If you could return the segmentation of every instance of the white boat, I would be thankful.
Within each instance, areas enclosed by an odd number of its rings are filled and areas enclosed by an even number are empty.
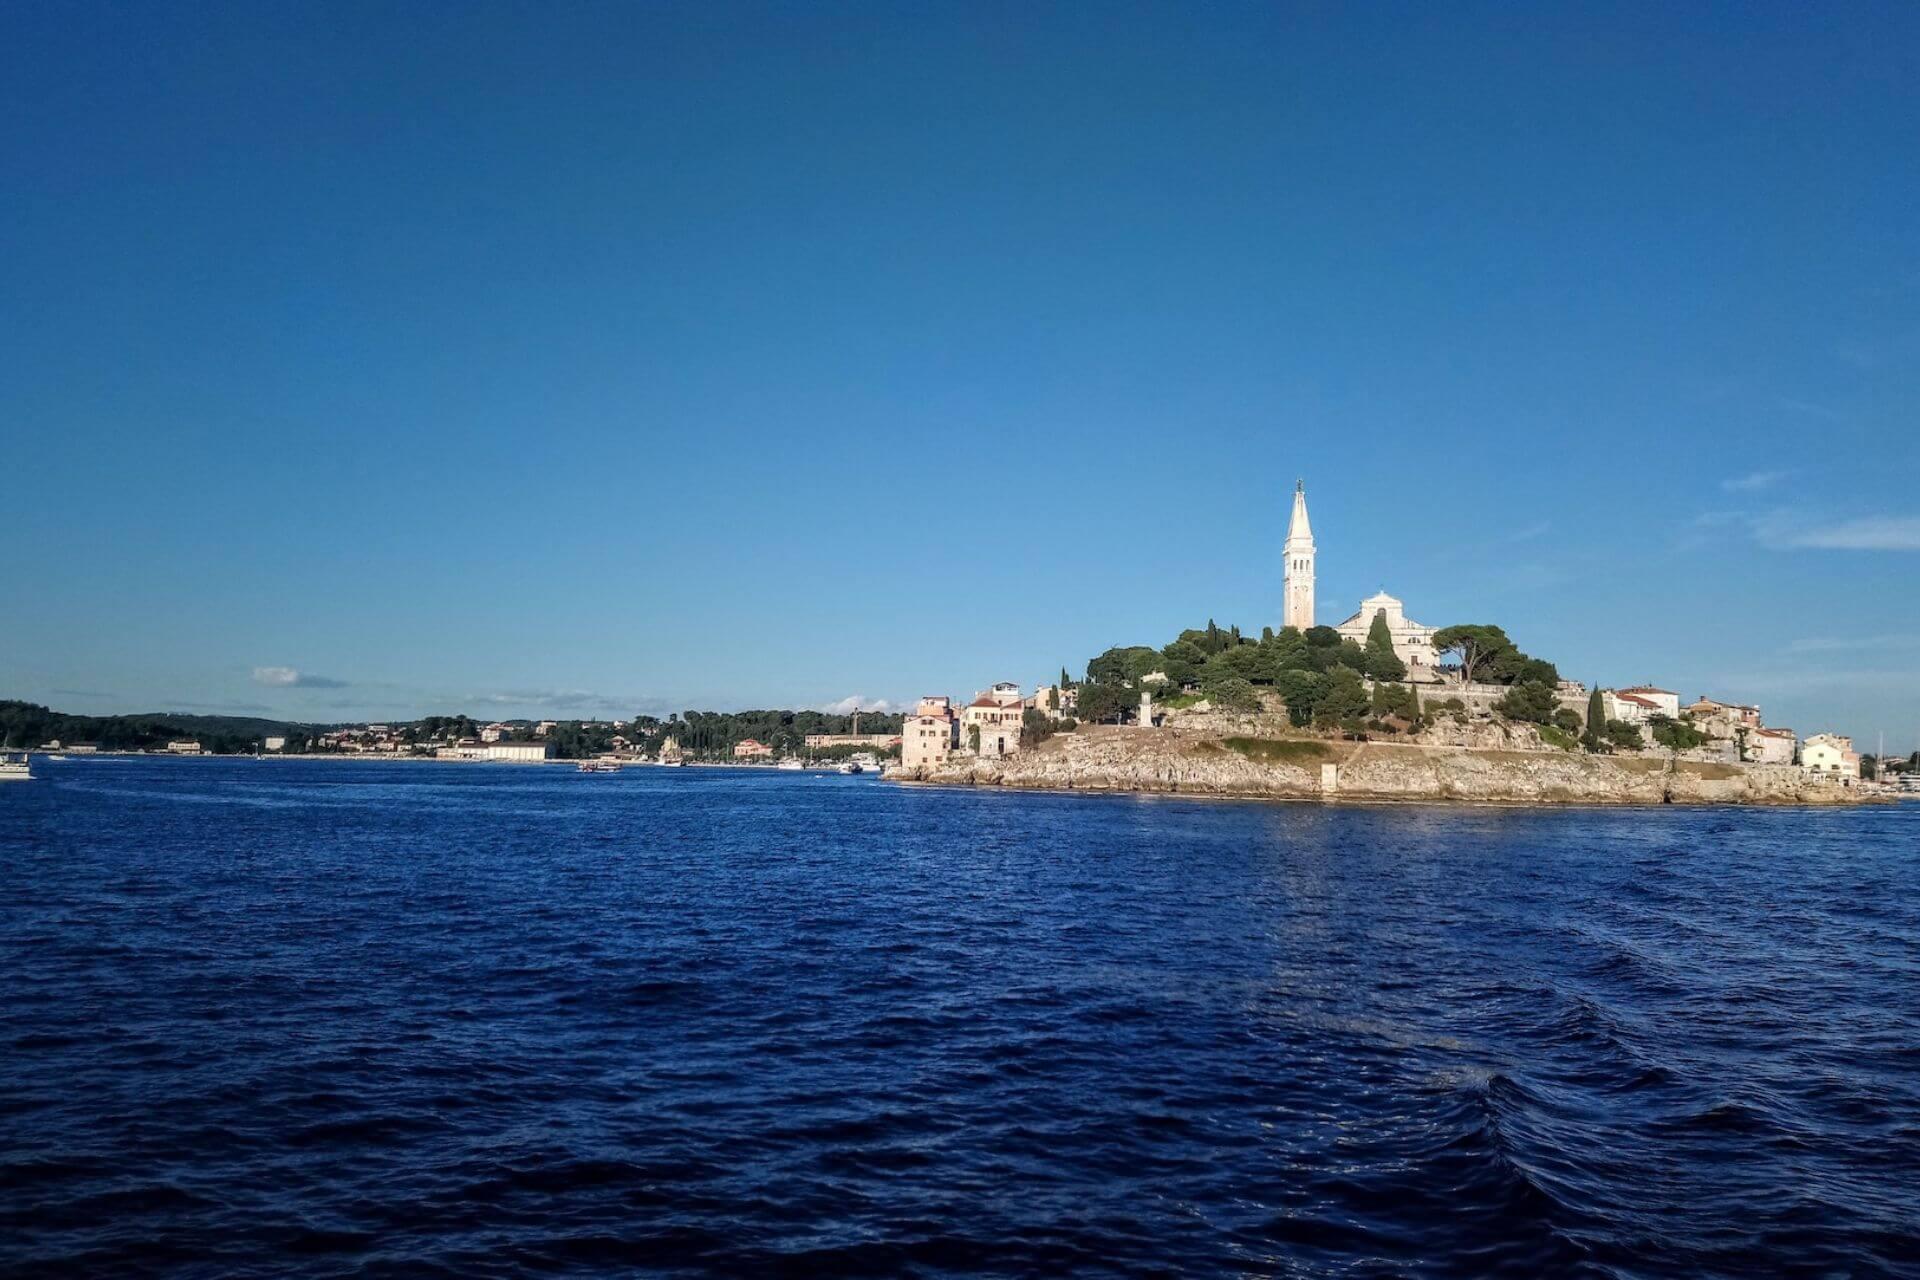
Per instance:
[[[21,781],[31,780],[30,757],[24,753],[0,753],[0,782]]]
[[[837,772],[843,775],[858,775],[864,771],[862,764],[856,760],[850,759],[841,763],[837,768]]]
[[[601,760],[589,760],[578,763],[577,772],[588,773],[614,773],[619,772],[622,766],[617,761]]]
[[[678,757],[664,758],[658,761],[658,764],[663,767],[684,767],[684,760]]]
[[[805,767],[799,759],[788,758],[780,761],[776,766],[777,769],[784,771],[802,771]]]

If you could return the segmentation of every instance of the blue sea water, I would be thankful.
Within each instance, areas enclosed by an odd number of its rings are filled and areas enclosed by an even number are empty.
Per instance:
[[[1920,1274],[1920,810],[1555,810],[1333,807],[911,789],[862,778],[692,768],[592,775],[502,766],[102,759],[36,764],[45,781],[0,789],[0,1273],[102,1276],[655,1274],[722,1275],[1884,1276]]]

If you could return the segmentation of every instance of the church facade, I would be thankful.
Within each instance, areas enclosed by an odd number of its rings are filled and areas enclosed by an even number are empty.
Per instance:
[[[1384,614],[1395,654],[1407,668],[1409,682],[1434,683],[1442,679],[1432,641],[1436,628],[1408,620],[1401,601],[1383,591],[1361,602],[1360,609],[1334,629],[1343,637],[1364,646],[1376,616]],[[1304,632],[1315,625],[1315,548],[1302,481],[1296,484],[1285,549],[1283,626],[1295,627]]]
[[[1432,641],[1436,628],[1415,622],[1405,617],[1403,602],[1383,591],[1361,602],[1360,609],[1335,628],[1343,639],[1351,639],[1364,647],[1376,617],[1384,614],[1395,654],[1406,667],[1408,682],[1435,683],[1441,679]]]

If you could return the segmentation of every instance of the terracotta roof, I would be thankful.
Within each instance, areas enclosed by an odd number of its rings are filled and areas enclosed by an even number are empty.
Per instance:
[[[1762,727],[1754,731],[1759,734],[1765,736],[1790,738],[1794,736],[1794,730],[1781,728],[1766,728]]]
[[[1658,704],[1649,700],[1633,694],[1623,692],[1615,695],[1617,701],[1625,702],[1648,708],[1657,709]]]
[[[1678,697],[1674,692],[1651,686],[1636,686],[1621,690],[1622,693],[1635,694],[1655,693]]]

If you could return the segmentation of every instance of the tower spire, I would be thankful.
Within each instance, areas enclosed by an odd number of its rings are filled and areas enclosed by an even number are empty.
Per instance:
[[[1314,625],[1314,574],[1315,548],[1304,492],[1304,480],[1299,480],[1296,484],[1285,547],[1284,625],[1306,630]]]

